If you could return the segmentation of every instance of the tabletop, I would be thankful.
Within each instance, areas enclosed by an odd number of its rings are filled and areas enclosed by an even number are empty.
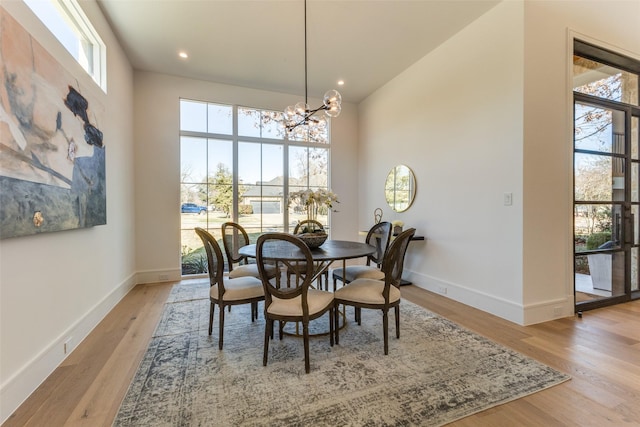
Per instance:
[[[372,254],[376,251],[375,247],[365,243],[352,241],[328,240],[319,247],[311,250],[314,261],[330,261],[351,259],[363,257]],[[277,249],[274,247],[272,253],[270,248],[263,254],[266,259],[277,259],[294,261],[306,259],[300,250],[296,248],[291,248],[291,245],[284,245]],[[250,244],[239,249],[239,254],[245,256],[256,258],[256,244]]]

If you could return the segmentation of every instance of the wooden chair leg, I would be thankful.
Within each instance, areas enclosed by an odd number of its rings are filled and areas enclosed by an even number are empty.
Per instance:
[[[222,350],[223,348],[223,340],[224,320],[225,316],[224,311],[224,306],[221,306],[219,312],[220,310],[219,323],[219,349]]]
[[[303,337],[304,343],[305,365],[305,371],[307,374],[310,372],[309,347],[309,335],[308,324],[307,322],[303,322]]]
[[[273,339],[274,339],[274,332],[273,323],[272,321],[270,328],[270,338]]]
[[[256,319],[257,320],[258,315],[257,312],[257,302],[252,302],[251,305],[251,320],[253,323]]]
[[[282,340],[283,338],[284,333],[283,332],[284,327],[284,323],[283,321],[279,321],[279,339]]]
[[[383,327],[384,347],[384,354],[388,356],[388,312],[385,310],[383,310]]]
[[[335,329],[335,342],[337,346],[339,343],[339,328],[340,330],[339,323],[339,305],[335,303],[334,308],[334,313],[333,311],[334,318],[334,322],[336,326]]]
[[[330,332],[330,346],[333,347],[334,345],[334,332],[335,328],[334,319],[335,318],[334,314],[335,310],[335,306],[329,310],[329,316],[330,326],[329,324]],[[328,287],[328,283],[327,281],[327,285]]]
[[[396,306],[395,308],[396,328],[396,336],[398,340],[400,337],[400,310],[399,306]]]
[[[263,366],[267,366],[268,352],[270,336],[271,338],[273,335],[273,320],[268,318],[266,319],[265,328],[264,348],[263,357]]]
[[[210,304],[209,326],[208,333],[210,335],[212,335],[213,319],[214,317],[215,305],[213,301],[211,301]]]

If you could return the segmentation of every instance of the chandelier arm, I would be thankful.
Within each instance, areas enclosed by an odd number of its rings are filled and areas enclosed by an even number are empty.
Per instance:
[[[291,131],[297,127],[300,126],[307,125],[314,113],[318,111],[328,109],[325,107],[321,107],[315,110],[314,110],[308,114],[307,114],[301,119],[297,122],[293,124],[289,125],[284,126],[288,130],[286,131]]]
[[[289,130],[290,131],[299,126],[306,124],[313,115],[319,111],[326,110],[328,109],[328,107],[324,105],[321,106],[313,110],[308,110],[305,114],[302,119],[292,125],[286,126],[287,130]]]
[[[319,111],[328,109],[328,107],[324,105],[321,106],[313,110],[309,110],[307,114],[306,113],[306,117],[310,117],[315,114],[315,113]]]
[[[300,126],[305,125],[307,121],[307,120],[306,116],[305,118],[294,124],[286,126],[287,131],[291,131],[297,127]]]

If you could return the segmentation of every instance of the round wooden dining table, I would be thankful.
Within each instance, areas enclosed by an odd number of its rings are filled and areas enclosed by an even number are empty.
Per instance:
[[[319,247],[311,250],[313,259],[317,266],[314,275],[314,280],[326,271],[333,261],[342,261],[344,269],[346,266],[346,260],[360,258],[375,253],[376,249],[375,247],[366,243],[352,241],[334,240],[328,240]],[[273,245],[264,249],[263,258],[270,260],[276,260],[289,262],[302,261],[306,260],[305,256],[299,249],[290,247],[292,245]],[[256,258],[256,245],[252,244],[244,246],[239,249],[239,254],[247,257]]]

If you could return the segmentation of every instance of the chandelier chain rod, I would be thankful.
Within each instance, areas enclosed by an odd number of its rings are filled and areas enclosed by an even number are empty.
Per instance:
[[[314,110],[310,108],[308,102],[308,34],[307,6],[307,0],[304,0],[304,68],[305,90],[304,107],[299,102],[293,106],[289,106],[284,110],[285,122],[285,127],[288,132],[293,131],[296,127],[313,123],[326,123],[326,119],[311,118],[314,114],[320,111],[325,111],[325,114],[330,117],[337,117],[340,113],[341,96],[336,90],[332,90],[325,93],[322,105]]]
[[[307,43],[307,0],[305,0],[304,3],[304,49],[305,55],[304,53],[305,69],[305,104],[308,105],[308,71],[307,48],[308,50]]]

